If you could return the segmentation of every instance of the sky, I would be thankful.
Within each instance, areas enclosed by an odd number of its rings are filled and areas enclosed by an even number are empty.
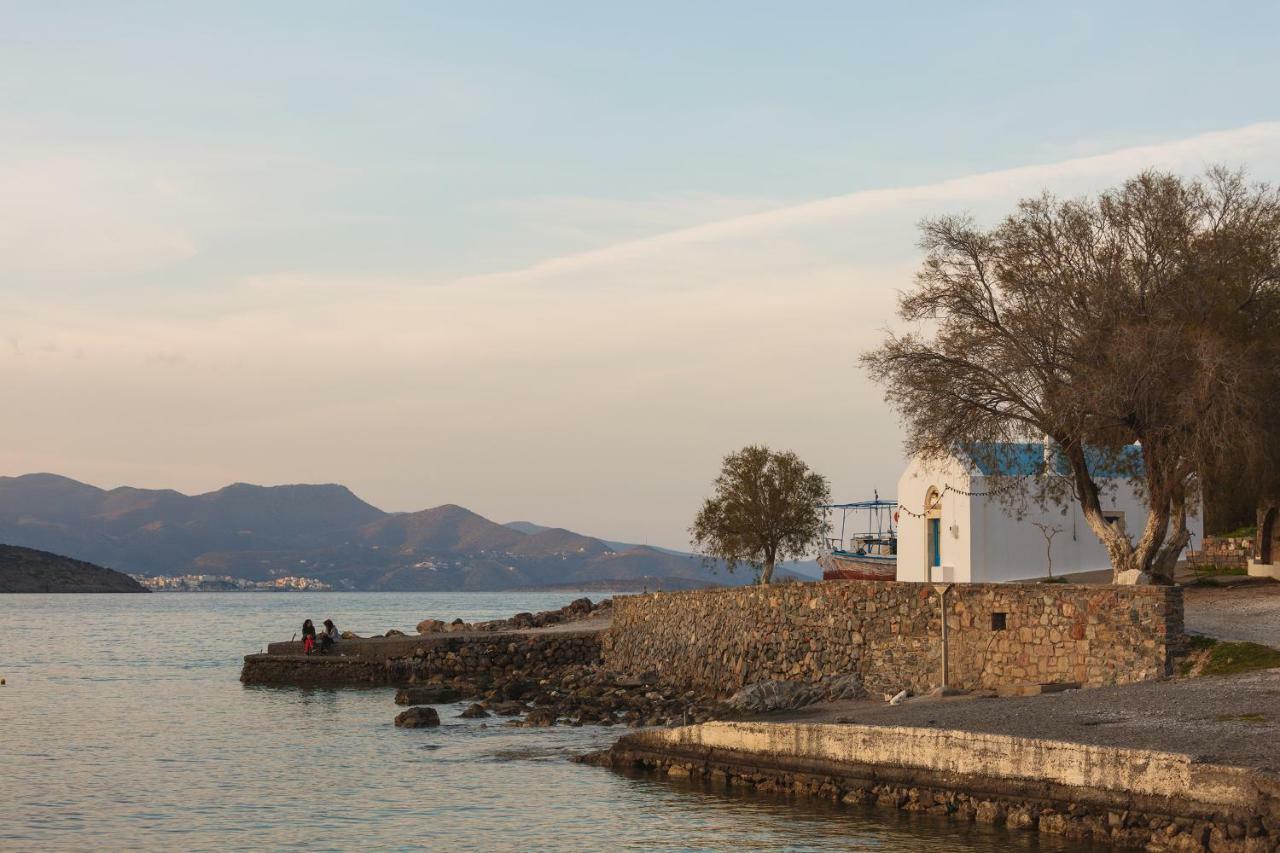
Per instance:
[[[920,263],[917,224],[923,217],[962,212],[993,225],[1023,196],[1092,194],[1150,166],[1193,176],[1214,163],[1246,168],[1253,180],[1280,181],[1279,6],[1271,3],[879,4],[830,3],[0,3],[0,474],[53,471],[98,485],[206,491],[231,483],[341,483],[387,511],[459,503],[498,521],[525,519],[614,539],[680,547],[725,454],[751,442],[794,451],[829,479],[839,500],[893,495],[903,464],[901,426],[857,361],[894,326],[894,303]]]

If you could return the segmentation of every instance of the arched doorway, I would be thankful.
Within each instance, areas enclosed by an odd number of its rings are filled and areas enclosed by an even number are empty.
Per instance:
[[[1271,506],[1266,511],[1258,531],[1259,543],[1259,562],[1263,564],[1272,564],[1280,551],[1280,527],[1277,523],[1277,517],[1280,510],[1277,506]]]
[[[935,487],[930,487],[926,496],[924,512],[926,522],[925,530],[926,580],[933,581],[941,565],[941,515],[941,495]]]

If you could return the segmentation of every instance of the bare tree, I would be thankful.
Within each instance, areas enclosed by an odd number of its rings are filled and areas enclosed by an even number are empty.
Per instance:
[[[914,289],[900,299],[899,316],[917,328],[895,335],[862,359],[907,423],[907,451],[927,456],[968,455],[1044,437],[1055,446],[1038,477],[1021,477],[1009,495],[1029,488],[1042,501],[1078,500],[1087,523],[1106,547],[1117,581],[1149,575],[1166,583],[1189,536],[1186,517],[1198,503],[1201,472],[1226,453],[1257,461],[1271,453],[1257,428],[1266,419],[1266,383],[1280,312],[1280,194],[1266,185],[1248,186],[1241,175],[1217,169],[1200,182],[1149,171],[1094,199],[1060,201],[1048,195],[1023,201],[999,227],[984,231],[966,217],[945,217],[924,222],[922,245],[927,254]],[[1104,518],[1100,500],[1103,484],[1114,477],[1137,485],[1150,509],[1136,540]]]
[[[1064,530],[1060,525],[1051,525],[1043,522],[1033,521],[1032,524],[1040,530],[1046,541],[1047,577],[1053,579],[1052,566],[1052,541],[1055,536]]]
[[[714,482],[714,495],[705,501],[690,531],[694,547],[708,561],[723,560],[731,573],[741,564],[753,566],[761,583],[770,583],[777,561],[805,556],[827,530],[826,516],[820,505],[829,502],[829,490],[825,478],[814,472],[792,451],[772,452],[767,447],[753,445],[725,456],[720,474]]]

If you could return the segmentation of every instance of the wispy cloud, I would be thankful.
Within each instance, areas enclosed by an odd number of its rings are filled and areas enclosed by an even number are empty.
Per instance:
[[[933,202],[974,202],[996,196],[1095,177],[1111,178],[1145,168],[1200,168],[1221,159],[1242,163],[1262,151],[1273,155],[1280,144],[1280,122],[1265,122],[1225,131],[1213,132],[1173,141],[1132,147],[1049,163],[986,172],[923,185],[866,190],[726,218],[595,249],[552,258],[519,269],[465,278],[462,283],[475,284],[511,283],[542,280],[558,275],[628,262],[672,248],[740,239],[773,230],[786,230],[840,218],[853,217],[910,203]]]

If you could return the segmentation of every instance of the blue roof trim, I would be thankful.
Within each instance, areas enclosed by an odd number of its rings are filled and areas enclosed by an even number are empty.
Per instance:
[[[985,443],[974,445],[969,454],[969,460],[982,476],[1036,476],[1042,474],[1045,468],[1045,447],[1042,442],[1004,443]],[[1093,478],[1114,479],[1128,476],[1129,472],[1114,464],[1111,455],[1090,448],[1086,452],[1086,461]],[[1131,465],[1134,472],[1141,474],[1143,470],[1140,445],[1127,445],[1122,452],[1123,461]],[[1065,476],[1070,473],[1065,457],[1056,450],[1051,454],[1054,473]]]

